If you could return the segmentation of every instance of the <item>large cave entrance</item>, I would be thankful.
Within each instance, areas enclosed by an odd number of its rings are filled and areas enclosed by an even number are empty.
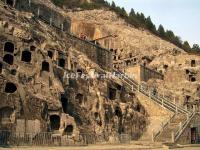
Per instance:
[[[191,67],[196,67],[196,61],[195,60],[191,60]]]
[[[27,51],[24,51],[22,52],[21,61],[30,63],[31,61],[31,52]]]
[[[16,85],[10,82],[6,83],[5,89],[5,93],[14,93],[17,89]]]
[[[15,48],[13,43],[9,42],[6,42],[4,46],[4,51],[6,52],[13,53],[14,52],[14,48]]]
[[[59,59],[58,65],[63,68],[65,67],[65,59],[61,58],[62,59]]]
[[[198,128],[195,127],[191,128],[191,144],[197,144],[198,142],[198,134],[197,129]]]
[[[67,134],[68,135],[72,135],[73,133],[73,129],[74,131],[73,126],[74,125],[67,125],[67,126],[64,131],[66,135]]]
[[[109,88],[108,91],[108,96],[110,100],[115,100],[116,98],[117,90],[113,88]]]
[[[66,97],[62,96],[61,95],[61,100],[63,111],[64,113],[68,113],[68,99]]]
[[[14,110],[12,108],[8,107],[4,107],[0,109],[0,122],[2,125],[11,123],[11,115],[12,115]]]
[[[57,130],[59,130],[60,126],[60,117],[57,115],[53,115],[51,116],[50,117],[50,126],[52,131]]]
[[[6,4],[12,6],[13,8],[14,4],[14,0],[6,0]]]
[[[44,71],[49,72],[50,71],[49,67],[49,63],[45,61],[43,61],[42,64],[42,71]]]
[[[7,63],[8,64],[13,65],[13,63],[14,59],[12,55],[8,54],[7,54],[3,57],[3,61]]]

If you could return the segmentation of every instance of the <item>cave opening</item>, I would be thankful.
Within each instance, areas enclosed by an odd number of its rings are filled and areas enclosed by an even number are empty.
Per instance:
[[[116,107],[115,110],[115,115],[120,118],[121,116],[122,118],[122,112],[120,108],[121,107]]]
[[[166,71],[168,69],[168,65],[165,64],[163,67]]]
[[[189,74],[191,72],[187,69],[185,70],[186,74]]]
[[[2,63],[0,63],[0,73],[2,73],[2,69],[3,67]]]
[[[7,54],[3,57],[3,61],[7,63],[8,64],[13,65],[13,63],[14,57],[12,55],[8,54]]]
[[[30,46],[30,51],[35,51],[36,49],[36,47],[34,46]]]
[[[14,44],[11,42],[6,42],[4,46],[4,51],[11,53],[13,53],[15,48]]]
[[[116,89],[110,88],[109,88],[108,92],[109,91],[108,95],[110,100],[115,100],[116,98],[116,91],[117,93]]]
[[[50,118],[50,126],[52,131],[55,130],[59,130],[60,126],[60,117],[57,115],[51,115]]]
[[[196,61],[195,60],[191,60],[191,67],[196,67]]]
[[[13,110],[14,112],[13,108],[9,107],[4,107],[0,109],[0,120],[1,124],[6,124],[11,122],[11,118],[10,120],[12,113],[13,115]]]
[[[83,104],[83,100],[84,98],[83,94],[78,93],[75,98],[75,99],[79,101],[78,102],[81,106]]]
[[[43,61],[42,64],[42,71],[45,71],[49,72],[49,63],[45,61]]]
[[[48,51],[48,55],[52,60],[53,56],[53,52],[52,51]]]
[[[64,134],[70,135],[74,134],[73,133],[74,128],[73,125],[67,125],[67,126],[64,131],[66,133]]]
[[[14,0],[6,0],[6,4],[12,6],[13,8],[14,4]]]
[[[10,73],[13,75],[16,75],[17,74],[17,70],[15,69],[11,69]]]
[[[16,85],[10,82],[8,82],[7,84],[6,82],[5,91],[7,93],[14,93],[17,89]]]
[[[29,63],[31,62],[31,52],[29,51],[23,51],[22,54],[21,61]]]
[[[196,78],[195,77],[191,77],[191,82],[195,82],[196,80]]]
[[[65,67],[65,59],[61,58],[62,59],[59,59],[58,65],[63,68]]]
[[[99,115],[98,111],[97,113],[96,111],[94,114],[95,119],[98,119]]]
[[[61,95],[61,100],[63,111],[64,113],[68,113],[68,99],[66,97],[62,96]]]

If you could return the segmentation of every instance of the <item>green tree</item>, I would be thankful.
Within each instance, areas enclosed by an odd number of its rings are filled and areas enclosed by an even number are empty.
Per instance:
[[[168,40],[173,41],[175,37],[174,33],[172,32],[174,31],[168,30],[166,32],[166,37]]]
[[[184,50],[191,50],[191,48],[188,42],[189,41],[185,41],[183,44],[183,46],[182,46]]]
[[[156,33],[156,28],[151,19],[150,16],[146,18],[145,23],[145,24],[147,28],[148,29],[154,33]]]
[[[163,26],[161,25],[159,25],[158,30],[159,37],[160,36],[164,38],[165,36],[165,30]]]
[[[198,44],[193,44],[192,50],[195,51],[200,51],[200,48]]]
[[[114,1],[112,1],[111,8],[114,9],[116,8],[116,5]]]
[[[132,8],[129,14],[129,17],[136,17],[136,15],[134,9]]]

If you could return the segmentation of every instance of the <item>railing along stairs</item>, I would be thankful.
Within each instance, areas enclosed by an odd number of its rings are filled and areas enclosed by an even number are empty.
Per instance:
[[[133,79],[128,77],[127,75],[122,72],[118,70],[114,70],[114,73],[117,74],[128,87],[130,90],[135,91],[141,93],[146,96],[150,98],[148,99],[151,100],[157,103],[163,107],[175,113],[174,114],[174,115],[170,117],[170,118],[167,122],[162,125],[161,129],[159,129],[157,133],[153,134],[152,140],[154,141],[157,136],[168,126],[173,118],[179,113],[187,115],[187,117],[182,124],[181,122],[179,128],[174,134],[172,138],[173,143],[174,142],[177,141],[180,136],[184,130],[190,122],[193,117],[194,117],[195,113],[196,112],[191,112],[182,107],[175,104],[161,95],[155,93],[153,90],[149,89],[147,85],[143,84],[139,84],[138,82]]]

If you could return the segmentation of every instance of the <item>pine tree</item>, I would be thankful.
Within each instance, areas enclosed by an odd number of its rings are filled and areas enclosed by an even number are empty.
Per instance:
[[[193,51],[197,51],[200,52],[200,48],[198,44],[194,44],[192,48]]]
[[[164,38],[165,36],[165,30],[163,26],[161,25],[159,25],[158,30],[157,30],[160,37]]]
[[[111,8],[114,10],[116,7],[116,5],[114,1],[112,1]]]
[[[168,30],[166,32],[166,37],[168,40],[173,41],[175,37],[174,33],[172,32],[174,31]]]
[[[191,48],[188,42],[189,41],[185,41],[183,44],[183,49],[186,50],[191,50]]]
[[[136,17],[136,15],[134,9],[132,8],[129,14],[129,17]]]
[[[148,29],[154,33],[156,33],[156,28],[151,19],[150,16],[146,18],[145,23],[145,24],[147,28]]]

